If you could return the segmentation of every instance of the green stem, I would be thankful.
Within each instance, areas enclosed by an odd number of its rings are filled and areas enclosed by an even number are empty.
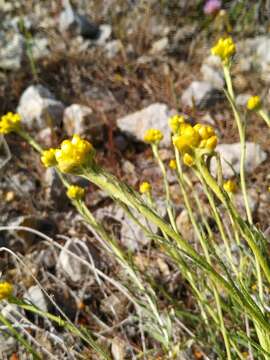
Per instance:
[[[173,230],[171,226],[162,219],[142,201],[140,195],[126,185],[120,182],[114,177],[96,165],[93,165],[92,168],[82,169],[82,175],[80,175],[107,192],[112,197],[126,204],[126,205],[136,209],[147,219],[155,224],[178,244],[183,252],[196,263],[207,272],[214,282],[221,284],[237,302],[242,307],[245,309],[251,318],[255,317],[268,332],[270,330],[270,326],[260,310],[251,297],[243,296],[236,286],[233,285],[226,280],[218,273],[205,261],[204,257],[200,255],[178,234]]]
[[[235,99],[233,89],[232,82],[229,69],[229,66],[224,66],[224,75],[228,91],[228,98],[232,108],[238,129],[240,141],[241,148],[240,167],[240,180],[246,211],[248,220],[251,225],[252,223],[252,216],[248,200],[248,196],[247,191],[245,175],[245,157],[246,151],[245,132],[242,120],[238,111],[235,104]]]
[[[260,109],[258,112],[258,113],[266,123],[268,126],[269,128],[270,126],[270,119],[267,113],[264,109]]]
[[[165,191],[166,195],[167,209],[168,215],[172,226],[176,233],[177,232],[178,232],[177,226],[175,220],[172,204],[169,187],[167,176],[167,174],[165,166],[162,160],[161,160],[157,145],[155,144],[152,145],[152,150],[155,157],[158,163],[162,173],[163,177]]]

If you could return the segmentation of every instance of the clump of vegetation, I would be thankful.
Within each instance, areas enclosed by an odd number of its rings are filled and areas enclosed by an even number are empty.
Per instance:
[[[141,184],[139,192],[119,180],[100,166],[96,159],[96,151],[91,143],[75,134],[72,139],[64,140],[59,147],[45,150],[24,130],[18,114],[9,113],[0,120],[0,133],[16,132],[38,152],[45,167],[54,167],[67,190],[67,195],[78,212],[100,238],[105,249],[123,269],[126,280],[109,279],[116,288],[122,292],[134,306],[141,334],[146,335],[155,342],[143,340],[141,348],[137,348],[136,358],[154,358],[179,359],[189,339],[201,350],[196,352],[197,358],[207,358],[208,352],[212,352],[220,359],[243,359],[247,358],[270,359],[269,294],[270,272],[266,238],[253,221],[246,184],[245,167],[245,120],[236,104],[231,73],[236,46],[230,37],[220,39],[212,49],[212,54],[221,58],[226,84],[225,92],[233,113],[238,130],[242,151],[241,155],[240,178],[227,180],[223,177],[220,157],[216,147],[219,139],[213,127],[199,123],[194,125],[179,114],[168,119],[171,134],[174,157],[167,166],[160,154],[159,145],[164,135],[157,129],[149,129],[145,134],[144,140],[151,146],[153,155],[159,166],[163,177],[166,200],[167,220],[158,213],[156,201],[152,195],[152,185],[146,181]],[[179,271],[187,284],[194,305],[192,309],[185,309],[171,294],[156,283],[146,268],[142,271],[132,256],[123,249],[114,236],[93,215],[84,201],[85,190],[68,182],[70,174],[87,180],[108,194],[144,232]],[[108,346],[109,336],[104,340],[89,327],[72,323],[63,312],[58,316],[45,312],[15,295],[16,284],[1,282],[0,287],[0,299],[16,305],[21,309],[40,316],[59,326],[79,339],[81,348],[92,348],[102,360],[111,358]],[[178,229],[172,196],[168,181],[168,168],[176,174],[186,210],[198,241],[195,245]],[[31,354],[35,358],[42,358],[43,347],[38,348],[31,338],[14,328],[10,320],[1,315],[0,320]],[[269,127],[270,121],[259,96],[249,98],[246,109],[258,113]],[[244,198],[246,217],[241,216],[235,205],[234,195],[239,184]],[[191,183],[186,171],[191,171],[199,182],[207,203],[207,208],[203,205],[197,189]],[[210,162],[214,157],[218,166],[215,175],[210,170]],[[160,297],[166,297],[166,306],[161,306]],[[141,223],[142,216],[150,226]],[[88,358],[82,354],[77,354],[78,358]],[[160,231],[153,231],[153,223]],[[83,260],[95,272],[92,265]],[[179,328],[183,328],[183,333],[179,333]],[[237,248],[237,256],[233,250]]]

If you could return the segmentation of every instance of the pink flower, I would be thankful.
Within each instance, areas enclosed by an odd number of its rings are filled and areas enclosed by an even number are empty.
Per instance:
[[[207,15],[211,15],[214,14],[219,11],[222,5],[221,1],[219,0],[208,0],[205,4],[203,9],[205,14]]]

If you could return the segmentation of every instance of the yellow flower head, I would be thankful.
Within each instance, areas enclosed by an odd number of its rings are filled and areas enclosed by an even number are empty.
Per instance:
[[[17,113],[8,112],[7,114],[2,116],[0,122],[0,133],[3,134],[7,134],[11,132],[15,131],[19,129],[21,120],[21,116]]]
[[[74,135],[71,140],[64,140],[61,144],[60,149],[56,149],[55,154],[56,161],[59,168],[61,172],[67,173],[71,173],[81,166],[85,165],[92,161],[95,153],[94,149],[91,143],[85,140],[80,138],[78,135]]]
[[[156,129],[149,129],[145,132],[144,136],[144,140],[146,143],[153,144],[158,144],[163,138],[163,134],[160,130]]]
[[[249,110],[253,110],[255,111],[260,109],[261,105],[261,100],[259,96],[253,96],[249,98],[247,104],[247,109]]]
[[[232,180],[227,180],[229,181],[226,181],[223,185],[224,190],[229,193],[235,193],[237,190],[237,186],[236,182]]]
[[[173,115],[175,116],[170,117],[168,121],[170,129],[171,129],[172,133],[177,133],[179,128],[180,124],[185,122],[184,116],[177,115]]]
[[[236,47],[231,37],[227,37],[227,38],[220,38],[214,47],[212,47],[211,51],[212,55],[214,55],[219,56],[222,61],[225,65],[227,65],[236,51]]]
[[[198,146],[200,141],[200,137],[198,131],[193,127],[189,124],[181,124],[186,126],[180,126],[179,130],[180,130],[179,135],[175,135],[173,138],[173,143],[179,151],[183,153],[187,152],[190,148],[194,148]]]
[[[139,189],[142,194],[146,193],[150,193],[152,188],[150,184],[151,183],[145,182],[144,182],[140,184],[140,189]]]
[[[70,185],[68,188],[67,192],[67,196],[72,200],[78,200],[83,199],[85,195],[85,191],[82,187],[74,185]]]
[[[6,299],[7,298],[11,296],[13,291],[13,287],[10,283],[6,282],[0,282],[0,300]]]
[[[169,163],[169,167],[173,170],[176,170],[177,166],[176,160],[175,159],[171,159]]]
[[[193,158],[190,154],[186,153],[185,153],[183,157],[183,163],[188,166],[191,167],[193,165],[194,165],[195,162],[194,157]]]
[[[47,167],[52,167],[57,165],[57,162],[55,156],[56,149],[50,148],[52,149],[50,149],[43,151],[41,158],[41,160],[44,166]]]

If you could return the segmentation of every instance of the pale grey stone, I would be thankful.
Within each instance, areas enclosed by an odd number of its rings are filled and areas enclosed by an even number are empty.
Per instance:
[[[144,135],[146,131],[151,128],[155,128],[161,130],[164,135],[164,139],[161,141],[160,146],[168,147],[171,143],[171,138],[170,131],[168,125],[168,120],[171,115],[175,113],[172,109],[171,111],[166,104],[159,103],[155,103],[141,110],[126,116],[117,120],[117,125],[120,130],[125,133],[133,137],[139,141],[143,141]]]
[[[48,126],[56,126],[61,124],[64,108],[62,102],[56,100],[52,93],[48,89],[41,85],[31,85],[24,91],[20,99],[17,111],[22,117],[22,121],[27,128],[41,130]]]
[[[221,159],[222,168],[224,177],[227,178],[234,176],[234,172],[239,175],[240,171],[241,146],[240,143],[234,143],[232,144],[221,144],[217,146],[216,151],[220,153]],[[259,165],[266,160],[267,156],[266,152],[264,152],[258,144],[250,142],[246,142],[246,152],[245,171],[248,173],[252,173],[256,168]],[[215,174],[217,170],[217,161],[213,158],[211,162],[211,171]]]

